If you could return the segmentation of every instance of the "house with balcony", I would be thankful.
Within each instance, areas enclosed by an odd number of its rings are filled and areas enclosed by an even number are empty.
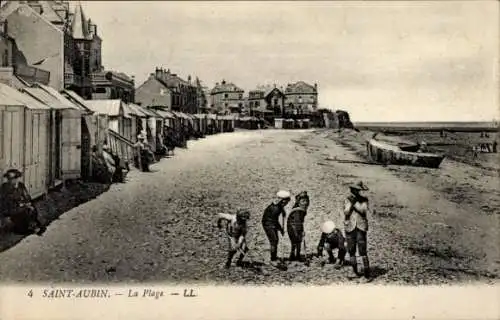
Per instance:
[[[284,92],[285,96],[285,104],[284,113],[286,114],[295,115],[299,117],[311,115],[313,113],[317,110],[318,92],[317,88],[317,84],[312,85],[307,83],[303,81],[297,81],[299,82],[288,84]]]
[[[50,86],[59,91],[65,89],[72,90],[85,99],[95,99],[104,97],[122,99],[128,102],[133,102],[134,80],[119,72],[106,71],[102,64],[101,55],[102,40],[97,31],[97,25],[85,16],[81,4],[76,5],[74,12],[70,11],[69,1],[10,1],[0,8],[0,21],[7,20],[9,27],[9,36],[16,40],[17,45],[26,58],[28,64],[51,73]]]
[[[135,83],[134,79],[121,72],[109,71],[101,71],[99,72],[95,72],[91,74],[92,94],[92,100],[113,99],[119,99],[127,103],[135,103]]]
[[[282,116],[285,100],[285,96],[281,88],[279,88],[275,85],[271,86],[259,86],[255,89],[250,91],[249,92],[247,100],[248,110],[248,115],[253,116],[267,118],[272,118],[278,116]]]
[[[0,8],[0,20],[6,29],[5,34],[15,41],[15,53],[17,61],[16,63],[26,76],[37,77],[35,68],[42,70],[39,75],[45,71],[45,74],[50,73],[49,86],[59,91],[64,89],[64,32],[40,14],[43,8],[31,0],[30,5],[17,1],[9,1]],[[23,66],[30,66],[34,68],[22,68]]]
[[[209,112],[208,99],[206,94],[206,90],[207,88],[202,86],[201,82],[197,77],[195,81],[195,84],[197,92],[197,103],[198,111],[201,113],[207,113]]]
[[[50,72],[41,69],[27,64],[26,59],[23,54],[18,48],[15,40],[8,35],[8,25],[7,21],[0,21],[0,82],[4,83],[12,87],[19,88],[36,83],[40,83],[44,85],[48,85],[50,78]]]
[[[154,73],[151,73],[148,79],[135,90],[135,99],[136,103],[144,107],[151,107],[158,108],[170,111],[176,111],[194,114],[199,112],[199,86],[191,81],[191,76],[189,76],[187,81],[181,78],[176,74],[162,68],[157,67]]]
[[[210,107],[214,113],[222,115],[227,115],[237,113],[241,113],[243,109],[244,105],[244,97],[243,99],[244,90],[236,86],[235,84],[226,82],[224,79],[221,83],[217,83],[214,87],[210,92]]]

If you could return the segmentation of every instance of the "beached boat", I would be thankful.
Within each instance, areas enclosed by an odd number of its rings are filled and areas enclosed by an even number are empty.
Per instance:
[[[367,153],[369,158],[374,161],[385,164],[408,165],[420,167],[438,168],[443,160],[445,156],[440,154],[421,152],[417,152],[416,145],[411,145],[403,148],[399,146],[389,144],[372,138],[367,143]]]

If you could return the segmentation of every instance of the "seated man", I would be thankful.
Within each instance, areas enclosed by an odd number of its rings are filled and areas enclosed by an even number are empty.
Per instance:
[[[3,183],[0,188],[0,212],[1,216],[10,219],[16,233],[25,234],[35,233],[38,235],[42,235],[46,228],[42,224],[39,219],[37,210],[32,204],[31,198],[25,185],[20,180],[22,173],[16,169],[9,169],[4,175],[8,182]]]

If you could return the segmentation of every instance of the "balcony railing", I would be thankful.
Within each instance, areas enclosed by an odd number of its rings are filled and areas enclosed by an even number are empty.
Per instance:
[[[91,85],[91,81],[90,77],[84,77],[73,73],[69,73],[65,72],[64,77],[64,81],[65,87],[73,86],[80,87],[90,87]]]
[[[64,76],[64,80],[65,86],[67,86],[71,85],[81,87],[83,83],[83,77],[72,73],[65,73]]]

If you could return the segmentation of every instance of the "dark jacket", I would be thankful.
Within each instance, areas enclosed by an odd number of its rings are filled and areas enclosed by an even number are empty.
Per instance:
[[[337,228],[330,233],[326,234],[327,233],[322,233],[318,246],[318,253],[320,253],[321,254],[326,244],[330,245],[330,249],[345,249],[345,239],[341,231]]]
[[[283,207],[282,207],[275,203],[271,203],[265,210],[263,215],[262,222],[263,225],[269,227],[274,227],[280,229],[278,230],[283,230],[282,226],[280,225],[279,220],[281,214],[284,218],[286,214],[286,213]]]
[[[25,185],[21,182],[19,182],[18,187],[14,189],[14,186],[9,183],[3,183],[0,188],[0,215],[4,217],[9,216],[14,213],[19,208],[21,204],[27,204],[31,203],[31,198]]]

